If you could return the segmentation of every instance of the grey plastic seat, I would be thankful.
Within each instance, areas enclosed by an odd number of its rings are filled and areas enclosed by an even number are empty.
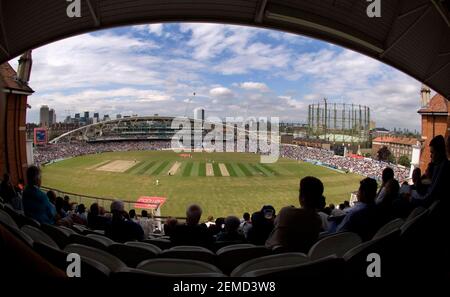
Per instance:
[[[19,228],[11,226],[5,226],[15,237],[21,240],[28,246],[32,248],[34,243],[32,238],[27,234],[19,229]]]
[[[373,239],[377,239],[391,232],[392,231],[397,229],[401,227],[405,222],[403,219],[398,218],[393,220],[392,220],[380,228],[373,237]]]
[[[425,227],[426,221],[428,217],[428,210],[421,208],[416,215],[412,217],[407,219],[405,223],[400,227],[402,237],[408,236],[413,233],[417,232],[422,231],[423,227]]]
[[[77,232],[76,232],[72,229],[65,226],[57,226],[58,228],[62,230],[67,234],[70,236],[72,234],[77,234]]]
[[[105,250],[107,250],[107,246],[104,243],[92,238],[85,236],[87,235],[83,235],[76,233],[75,234],[71,234],[69,238],[71,243],[81,244],[84,245],[89,246],[100,249]]]
[[[360,244],[363,240],[356,233],[348,232],[339,233],[325,237],[314,244],[309,251],[308,256],[311,260],[315,260],[326,257],[331,255],[335,255],[338,257],[342,257],[347,251]]]
[[[32,238],[34,242],[39,242],[55,248],[59,248],[58,244],[54,241],[51,237],[41,230],[35,227],[27,225],[24,225],[21,229],[21,230]]]
[[[87,234],[86,237],[91,238],[98,241],[108,247],[109,246],[115,243],[117,243],[116,242],[105,236],[97,234]]]
[[[58,245],[62,250],[66,245],[70,243],[70,234],[64,230],[53,225],[46,224],[42,224],[41,226],[41,230],[51,237]]]
[[[71,226],[72,229],[76,231],[76,232],[80,234],[84,234],[84,232],[88,230],[85,226],[75,224]]]
[[[230,275],[232,277],[240,277],[246,273],[251,271],[273,267],[276,267],[304,263],[310,260],[306,254],[302,253],[281,253],[283,254],[271,255],[262,257],[250,260],[241,264],[232,271]]]
[[[154,238],[156,239],[148,239],[144,240],[144,242],[152,244],[158,246],[161,250],[168,249],[172,247],[172,244],[170,240],[166,239]]]
[[[108,252],[115,256],[124,262],[129,267],[136,267],[140,263],[144,261],[149,259],[156,258],[159,254],[153,250],[148,248],[130,245],[127,245],[119,243],[115,243],[108,246]]]
[[[127,267],[125,263],[113,255],[103,250],[94,248],[95,247],[86,246],[79,244],[70,244],[63,250],[70,253],[76,253],[84,257],[97,261],[101,263],[107,267],[112,271],[118,271],[123,268]]]
[[[158,258],[144,261],[137,266],[137,268],[146,271],[158,273],[163,273],[175,275],[183,275],[195,273],[222,273],[222,271],[217,267],[205,262],[192,260],[182,259],[162,259]]]
[[[85,257],[80,255],[81,261],[81,279],[106,280],[109,276],[111,271],[108,267],[101,263],[97,261]],[[68,265],[67,258],[69,252],[51,247],[45,244],[40,243],[36,242],[33,247],[35,251],[49,262],[64,271],[66,270]]]
[[[226,274],[230,274],[236,267],[245,262],[252,259],[261,257],[266,256],[271,254],[271,250],[268,249],[263,246],[257,246],[249,244],[238,244],[236,245],[227,246],[222,248],[217,251],[217,259],[218,267]]]
[[[132,241],[128,241],[130,242],[125,242],[125,245],[134,246],[144,248],[149,250],[150,251],[155,253],[156,254],[160,254],[162,250],[157,246],[146,242]]]
[[[16,222],[14,220],[8,213],[3,210],[0,209],[0,223],[6,226],[8,226],[18,228],[18,226]]]
[[[367,256],[372,253],[376,253],[381,256],[382,264],[382,272],[384,277],[389,277],[397,275],[395,272],[395,267],[399,265],[398,253],[403,253],[402,249],[399,247],[400,233],[400,228],[397,228],[374,239],[364,242],[348,251],[343,257],[346,262],[346,276],[350,279],[356,279],[367,278],[366,270],[368,265]]]
[[[422,213],[428,209],[425,208],[420,206],[415,208],[414,208],[406,219],[405,222],[407,222],[413,219],[417,216],[421,214]]]
[[[160,273],[141,270],[142,269],[125,268],[118,272],[111,274],[110,279],[113,281],[118,281],[124,283],[131,283],[129,282],[138,283],[144,283],[153,281],[161,279],[174,278],[195,278],[202,279],[200,278],[223,277],[227,277],[222,273],[217,272],[199,273],[178,274],[166,273]]]
[[[336,279],[342,277],[342,272],[345,266],[345,262],[342,258],[338,258],[333,255],[327,257],[321,258],[317,260],[305,262],[300,264],[289,265],[262,269],[251,271],[244,274],[243,277],[253,277],[276,278],[281,278],[286,277],[300,279],[304,279],[319,278],[323,280],[332,279]]]
[[[16,219],[18,220],[18,224],[21,226],[28,225],[38,228],[42,227],[41,226],[41,224],[36,220],[30,217],[28,217],[22,214],[18,214],[17,218]]]
[[[203,247],[197,246],[177,246],[169,249],[163,250],[158,257],[165,258],[189,259],[194,260],[201,261],[213,264],[215,260],[215,253]]]

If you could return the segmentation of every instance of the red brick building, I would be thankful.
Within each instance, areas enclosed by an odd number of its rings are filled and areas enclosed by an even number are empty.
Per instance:
[[[417,112],[421,115],[422,135],[422,146],[420,160],[420,167],[423,172],[430,161],[430,157],[429,144],[431,140],[434,137],[438,135],[443,135],[446,139],[449,135],[450,123],[450,117],[449,113],[450,109],[450,102],[440,94],[436,94],[433,98],[429,99],[429,88],[423,86],[422,91],[422,108]]]
[[[372,140],[372,156],[375,157],[377,156],[377,152],[384,146],[386,146],[392,154],[396,161],[402,156],[407,156],[411,161],[412,157],[413,147],[418,144],[419,140],[415,138],[400,137],[394,136],[380,136]]]
[[[13,184],[17,183],[20,178],[25,179],[25,172],[28,165],[27,161],[26,140],[26,119],[27,97],[34,92],[28,85],[29,76],[31,68],[31,51],[29,51],[21,57],[19,61],[19,68],[17,73],[8,63],[0,64],[0,84],[1,88],[0,97],[0,119],[4,120],[0,122],[0,174],[7,172],[10,174]]]

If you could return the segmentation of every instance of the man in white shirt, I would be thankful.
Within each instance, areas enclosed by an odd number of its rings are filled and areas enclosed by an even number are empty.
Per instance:
[[[142,210],[141,214],[141,218],[139,219],[139,223],[142,228],[144,232],[144,238],[147,239],[150,233],[151,234],[153,231],[153,219],[152,219],[148,217],[148,213],[146,210]]]

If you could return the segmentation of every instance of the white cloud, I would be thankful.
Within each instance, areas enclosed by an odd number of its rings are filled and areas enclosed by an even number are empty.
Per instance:
[[[239,85],[240,87],[241,88],[245,90],[255,90],[263,92],[265,92],[269,90],[268,86],[264,83],[256,82],[244,82]]]
[[[209,92],[211,96],[218,97],[229,97],[233,96],[233,92],[229,89],[225,87],[214,87],[216,88],[212,88]]]

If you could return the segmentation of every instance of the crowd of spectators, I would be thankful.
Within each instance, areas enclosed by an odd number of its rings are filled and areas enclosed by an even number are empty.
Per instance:
[[[116,142],[78,142],[50,144],[45,146],[37,146],[34,150],[34,163],[39,166],[57,160],[80,156],[90,154],[94,154],[106,152],[129,151],[159,150],[170,148],[170,141],[118,141]]]
[[[352,172],[364,176],[373,178],[377,180],[381,180],[382,170],[388,166],[394,170],[394,174],[397,180],[402,181],[406,180],[409,176],[409,168],[388,163],[369,158],[355,158],[344,156],[335,155],[333,151],[317,148],[312,148],[304,146],[281,145],[280,156],[286,158],[310,162],[345,171],[346,172]]]

